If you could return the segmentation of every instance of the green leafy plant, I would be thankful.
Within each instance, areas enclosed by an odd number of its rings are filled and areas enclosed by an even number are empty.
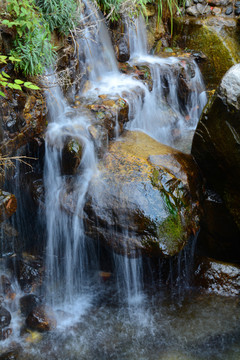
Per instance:
[[[6,72],[2,70],[0,73],[0,96],[5,97],[4,89],[8,88],[18,90],[22,90],[22,86],[29,89],[36,90],[40,90],[40,88],[36,85],[31,82],[25,82],[19,79],[15,79],[13,82],[9,80],[11,78]],[[21,61],[21,60],[12,56],[8,57],[3,55],[0,55],[0,65],[3,64],[7,64],[8,60],[14,63],[17,63]]]
[[[182,16],[180,7],[185,5],[185,0],[157,0],[158,14],[158,22],[163,18],[163,14],[165,14],[164,17],[170,18],[170,25],[171,37],[173,33],[173,20],[175,12],[179,12],[177,13]]]
[[[21,70],[26,75],[35,75],[43,73],[45,67],[51,65],[54,59],[54,50],[50,42],[51,36],[48,24],[35,4],[34,0],[8,0],[7,10],[10,16],[10,19],[6,19],[2,21],[3,24],[15,30],[16,35],[13,48],[11,51],[11,55],[21,60],[20,62],[16,63],[15,68]]]
[[[63,34],[67,35],[70,29],[73,29],[76,24],[78,12],[77,11],[77,2],[73,0],[36,0],[36,4],[41,10],[45,19],[49,25],[50,31],[56,30]]]
[[[133,1],[125,0],[97,0],[97,2],[100,8],[104,15],[106,15],[110,20],[111,21],[118,21],[122,15],[126,16],[127,15],[131,17],[136,16],[140,13],[144,16],[145,16],[146,12],[146,4],[152,1],[150,0],[131,0]]]

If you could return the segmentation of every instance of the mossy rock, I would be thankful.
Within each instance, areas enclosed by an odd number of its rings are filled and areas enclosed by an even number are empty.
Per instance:
[[[81,143],[77,140],[73,138],[71,139],[68,138],[62,150],[62,157],[61,166],[62,174],[67,175],[73,175],[76,173],[81,161],[83,148]]]
[[[198,173],[191,156],[179,152],[154,140],[142,132],[128,132],[118,141],[111,144],[109,152],[100,165],[100,170],[92,180],[90,186],[85,209],[85,230],[89,237],[102,241],[105,246],[109,247],[118,253],[134,257],[142,253],[156,257],[160,256],[166,257],[176,255],[186,244],[190,236],[198,230],[198,208],[197,201]],[[74,194],[69,194],[69,202],[65,196],[64,205],[68,209],[73,202]],[[76,211],[73,206],[72,212]]]
[[[174,44],[179,46],[184,49],[190,49],[198,52],[201,51],[206,55],[207,59],[199,64],[208,88],[213,88],[220,83],[219,82],[228,69],[239,61],[240,53],[239,30],[239,25],[236,19],[229,19],[221,17],[208,17],[204,19],[194,18],[175,18]]]

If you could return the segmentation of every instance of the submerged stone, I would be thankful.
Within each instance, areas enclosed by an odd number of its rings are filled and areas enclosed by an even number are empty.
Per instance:
[[[152,256],[172,256],[178,253],[185,245],[190,235],[196,232],[198,225],[198,208],[196,203],[197,171],[191,157],[159,143],[142,132],[128,132],[123,138],[111,145],[109,152],[100,166],[100,170],[91,182],[85,208],[85,231],[88,236],[100,240],[106,245],[118,253],[130,256],[137,256],[142,252]],[[68,210],[75,211],[73,206],[74,194],[68,194],[63,205]]]

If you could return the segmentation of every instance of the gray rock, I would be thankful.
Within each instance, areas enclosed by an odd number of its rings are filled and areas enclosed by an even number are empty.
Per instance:
[[[211,12],[211,8],[210,6],[206,4],[206,5],[198,3],[197,5],[197,9],[198,11],[201,15],[205,14],[209,14]]]
[[[186,12],[188,15],[197,17],[199,14],[199,12],[196,5],[192,6],[189,6],[191,7],[187,8]]]
[[[186,9],[190,7],[191,5],[192,7],[192,1],[188,0],[186,0],[185,5],[185,7]]]
[[[227,261],[240,261],[240,205],[239,201],[240,195],[239,181],[240,177],[240,63],[231,68],[225,75],[222,80],[219,87],[205,108],[199,122],[193,139],[192,152],[206,180],[207,185],[220,195],[224,206],[229,216],[232,220],[233,225],[225,229],[227,235],[221,234],[215,240],[215,244],[212,240],[206,249],[210,257],[209,250],[212,254],[214,249],[219,255],[218,258]],[[220,254],[218,248],[222,249]],[[233,233],[233,227],[236,227]],[[222,244],[226,244],[225,248]]]
[[[229,70],[223,78],[220,84],[220,90],[221,94],[225,97],[228,105],[233,106],[237,109],[240,110],[240,64],[238,64],[229,69]]]
[[[227,8],[225,12],[226,15],[231,15],[233,11],[233,8],[234,7],[231,6],[227,7]]]

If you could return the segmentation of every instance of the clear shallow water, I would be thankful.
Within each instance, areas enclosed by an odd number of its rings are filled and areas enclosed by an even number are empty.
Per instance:
[[[40,359],[78,360],[106,360],[110,359],[127,360],[200,360],[204,359],[215,360],[236,360],[240,358],[240,305],[236,298],[228,298],[215,295],[201,294],[190,292],[182,294],[182,298],[171,296],[167,291],[161,290],[154,295],[146,294],[141,304],[128,306],[115,302],[112,286],[106,282],[98,290],[98,296],[87,298],[82,297],[76,303],[71,317],[66,311],[66,315],[58,316],[59,325],[57,329],[51,333],[43,334],[41,340],[36,343],[26,343],[23,336],[21,341],[24,349],[19,358],[21,360]]]

